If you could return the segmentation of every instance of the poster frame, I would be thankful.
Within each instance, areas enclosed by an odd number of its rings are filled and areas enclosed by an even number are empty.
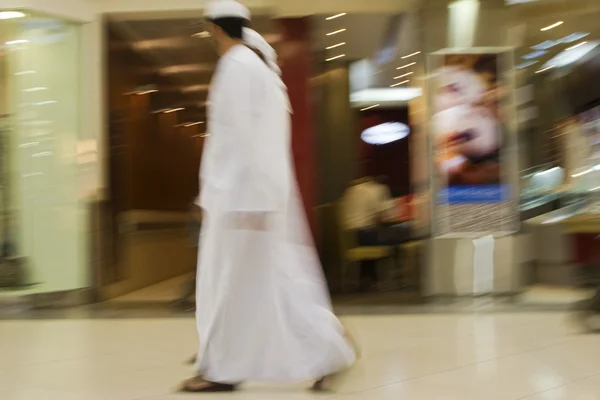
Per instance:
[[[426,103],[427,111],[426,130],[428,146],[429,178],[431,185],[430,217],[432,237],[453,236],[469,236],[478,231],[449,231],[445,221],[449,221],[448,217],[449,209],[448,205],[440,205],[438,199],[441,188],[436,176],[434,139],[433,134],[433,116],[435,112],[434,102],[435,96],[435,71],[442,66],[446,55],[475,54],[494,54],[498,56],[498,76],[503,82],[506,91],[506,95],[500,104],[506,115],[503,130],[503,143],[500,156],[500,165],[502,172],[502,185],[506,185],[507,191],[505,202],[510,204],[506,211],[511,215],[506,216],[510,221],[508,228],[494,232],[494,231],[486,233],[507,235],[517,232],[520,228],[520,214],[519,210],[520,196],[520,181],[518,163],[518,147],[517,133],[519,128],[516,116],[516,77],[514,68],[515,62],[515,47],[501,46],[487,47],[445,48],[427,54],[426,61],[427,78]]]

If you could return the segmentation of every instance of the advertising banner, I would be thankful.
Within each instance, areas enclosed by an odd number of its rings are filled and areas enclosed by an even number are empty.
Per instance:
[[[510,196],[507,185],[502,183],[501,152],[504,138],[501,103],[505,91],[499,77],[499,62],[497,53],[470,54],[466,53],[454,54],[446,53],[441,56],[441,63],[434,71],[432,90],[432,125],[433,155],[436,171],[438,194],[438,204],[468,204],[499,203],[508,200]]]

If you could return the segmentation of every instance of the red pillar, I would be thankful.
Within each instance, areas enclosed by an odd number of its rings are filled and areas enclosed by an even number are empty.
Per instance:
[[[293,112],[292,119],[292,147],[299,186],[313,235],[316,235],[315,209],[316,205],[316,146],[314,134],[314,115],[312,107],[312,95],[309,81],[311,77],[312,58],[310,42],[310,26],[308,18],[287,18],[279,20],[282,40],[278,48],[283,80],[287,86]]]

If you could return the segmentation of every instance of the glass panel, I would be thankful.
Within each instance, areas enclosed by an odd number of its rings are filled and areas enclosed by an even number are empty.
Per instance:
[[[7,142],[2,157],[10,172],[2,178],[11,199],[4,208],[11,223],[6,225],[2,236],[12,244],[13,255],[26,259],[27,282],[43,283],[38,287],[42,292],[74,289],[87,285],[86,270],[83,254],[85,239],[83,228],[84,215],[77,191],[78,164],[77,149],[80,120],[79,57],[79,25],[54,18],[29,14],[24,17],[0,21],[0,35],[4,50],[0,60],[3,122],[6,127],[5,138]]]

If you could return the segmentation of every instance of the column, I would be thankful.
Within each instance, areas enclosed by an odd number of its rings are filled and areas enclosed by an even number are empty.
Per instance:
[[[282,66],[283,80],[287,87],[293,111],[292,120],[292,148],[299,187],[313,235],[317,234],[316,229],[315,216],[317,179],[316,172],[316,150],[314,130],[314,116],[310,81],[312,69],[312,55],[310,43],[310,23],[309,18],[285,18],[279,20],[282,36],[282,41],[279,47],[279,55]]]

